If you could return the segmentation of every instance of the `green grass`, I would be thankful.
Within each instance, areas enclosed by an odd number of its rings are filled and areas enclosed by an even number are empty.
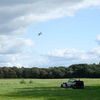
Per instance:
[[[85,89],[81,90],[82,89],[68,89],[60,88],[60,84],[67,81],[67,79],[32,79],[31,81],[32,81],[30,85],[30,83],[30,79],[25,79],[25,84],[22,84],[20,83],[21,79],[1,79],[0,82],[0,100],[100,100],[100,79],[82,79],[80,80],[84,80],[85,84]]]

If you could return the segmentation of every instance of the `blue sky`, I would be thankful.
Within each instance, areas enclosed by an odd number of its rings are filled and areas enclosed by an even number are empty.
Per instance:
[[[92,8],[88,8],[90,9],[84,9],[77,12],[73,16],[69,16],[61,18],[50,20],[43,22],[38,23],[37,25],[33,25],[33,24],[28,28],[28,32],[26,33],[30,36],[29,37],[33,39],[36,44],[35,50],[38,56],[39,55],[44,55],[49,52],[55,49],[63,49],[67,48],[72,49],[82,50],[87,52],[94,48],[95,48],[99,45],[98,44],[96,39],[100,32],[100,14],[100,10],[98,9]],[[39,37],[37,36],[38,32],[42,32],[44,34]],[[71,65],[73,62],[69,61]],[[87,61],[83,63],[87,63],[89,61]],[[95,63],[95,61],[94,61],[90,63]],[[66,65],[69,65],[69,63],[67,64],[66,62]],[[80,60],[79,63],[81,63]]]
[[[59,66],[63,65],[64,66],[68,66],[72,64],[81,63],[99,63],[100,59],[100,1],[98,0],[61,0],[36,0],[38,1],[32,0],[14,0],[17,2],[13,2],[12,0],[7,1],[5,0],[4,1],[0,1],[1,6],[0,9],[0,16],[1,14],[0,21],[1,24],[0,29],[0,66],[20,66],[31,67],[35,66],[40,67]],[[40,32],[44,33],[40,36],[38,36],[39,31]],[[9,14],[7,11],[8,7],[9,9]]]
[[[27,32],[34,41],[37,41],[38,39],[39,47],[36,49],[41,49],[39,48],[46,50],[44,49],[48,50],[56,48],[72,48],[88,50],[97,45],[96,41],[95,41],[97,36],[100,32],[100,27],[99,29],[100,23],[100,11],[99,9],[91,8],[92,9],[87,9],[78,11],[75,15],[51,20],[43,22],[41,22],[34,26],[33,24],[28,30],[30,30]],[[38,32],[42,32],[43,34],[43,36],[39,37],[37,37]]]

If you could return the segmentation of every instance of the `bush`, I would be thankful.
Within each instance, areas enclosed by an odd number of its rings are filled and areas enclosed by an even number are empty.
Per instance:
[[[25,80],[24,79],[20,81],[20,84],[26,84]]]
[[[32,84],[34,82],[31,80],[30,79],[29,84]]]

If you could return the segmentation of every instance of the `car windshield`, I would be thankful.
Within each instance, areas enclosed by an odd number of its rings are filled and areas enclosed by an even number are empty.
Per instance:
[[[74,79],[70,79],[69,78],[68,83],[72,83],[76,80]]]

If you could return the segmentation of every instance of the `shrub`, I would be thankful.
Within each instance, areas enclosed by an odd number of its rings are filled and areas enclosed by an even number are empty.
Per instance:
[[[20,81],[20,84],[26,84],[25,80],[24,79]]]
[[[28,82],[31,84],[34,82],[31,80]]]

